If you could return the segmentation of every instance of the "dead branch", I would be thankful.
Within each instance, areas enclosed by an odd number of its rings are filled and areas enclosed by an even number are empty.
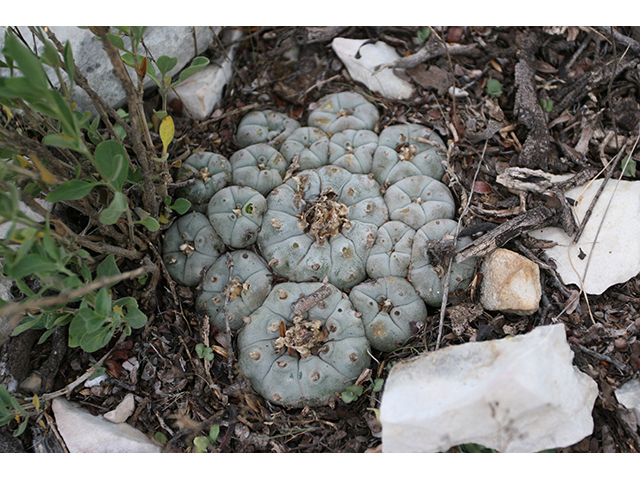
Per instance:
[[[545,207],[537,207],[505,222],[465,247],[457,251],[455,261],[459,263],[470,257],[475,256],[483,257],[496,249],[501,247],[511,240],[530,230],[552,225],[557,218],[557,210]]]
[[[331,290],[329,286],[324,285],[309,295],[302,297],[291,304],[291,308],[295,316],[301,315],[316,305],[331,294]]]
[[[458,55],[469,56],[476,56],[482,54],[477,45],[473,44],[469,45],[452,45],[446,46],[437,40],[434,34],[419,51],[413,54],[390,63],[377,66],[374,70],[374,74],[386,68],[411,68],[437,57],[447,54],[454,56]]]

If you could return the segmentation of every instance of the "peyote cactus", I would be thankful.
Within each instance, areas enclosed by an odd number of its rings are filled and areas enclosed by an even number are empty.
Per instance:
[[[238,331],[239,367],[256,391],[269,401],[287,407],[326,405],[359,377],[370,362],[370,349],[389,353],[412,337],[412,322],[426,322],[427,305],[441,306],[444,279],[454,248],[451,235],[456,230],[454,197],[442,182],[445,144],[429,127],[411,124],[388,126],[378,135],[373,131],[379,119],[378,109],[359,94],[344,92],[323,97],[309,114],[307,127],[281,113],[270,111],[248,113],[239,124],[235,141],[240,148],[227,161],[219,158],[219,185],[191,202],[209,215],[191,214],[179,219],[166,232],[163,258],[172,277],[186,286],[201,285],[196,304],[218,329]],[[460,264],[453,263],[449,289],[465,288],[473,275],[475,260],[471,258]],[[192,174],[201,173],[202,165],[189,167]],[[459,238],[458,247],[471,241]]]
[[[244,325],[243,318],[247,317],[260,306],[271,290],[272,277],[263,260],[253,252],[245,250],[236,250],[230,254],[233,267],[231,279],[229,262],[226,255],[220,256],[206,272],[197,301],[198,307],[204,310],[214,325],[221,330],[226,329],[226,321],[224,308],[227,294],[230,294],[226,312],[231,330],[237,330]]]
[[[163,244],[163,260],[172,278],[182,285],[195,286],[199,284],[204,270],[213,264],[225,249],[222,239],[217,235],[207,217],[203,213],[193,212],[179,218],[166,232]]]
[[[259,192],[263,195],[266,195],[277,186],[281,185],[289,164],[278,150],[273,147],[266,144],[255,144],[238,151],[231,156],[229,161],[233,170],[232,180],[234,185],[251,187]]]
[[[334,285],[312,282],[308,283],[283,283],[275,286],[262,305],[249,318],[248,322],[238,335],[239,363],[240,369],[251,383],[254,389],[270,402],[291,407],[326,405],[335,394],[354,382],[370,362],[368,351],[369,344],[365,336],[363,324],[349,300]]]
[[[329,163],[333,165],[341,167],[353,173],[366,174],[371,173],[373,155],[378,145],[378,136],[373,132],[369,130],[345,130],[332,135],[329,145]]]
[[[366,279],[366,262],[368,254],[375,241],[377,230],[388,218],[388,211],[375,181],[367,176],[353,174],[339,167],[327,166],[314,170],[304,171],[271,192],[267,198],[266,219],[258,236],[258,244],[264,257],[269,259],[269,266],[278,274],[292,281],[301,282],[328,277],[330,283],[340,288],[349,288]]]
[[[404,223],[399,221],[388,221],[379,228],[377,238],[370,252],[367,262],[366,268],[368,276],[374,279],[388,276],[407,277],[411,260],[411,254],[415,230]]]
[[[229,184],[232,179],[231,170],[231,165],[227,159],[221,155],[209,152],[196,152],[187,158],[181,166],[179,174],[179,180],[183,181],[192,179],[193,183],[179,189],[178,194],[190,200],[193,206],[194,210],[201,211],[205,209],[207,204],[214,194]]]
[[[458,224],[454,220],[446,219],[441,219],[429,222],[417,231],[414,237],[411,259],[410,275],[409,279],[422,299],[429,305],[436,307],[441,305],[444,292],[444,282],[450,256],[453,252],[452,246],[446,246],[446,237],[452,239]],[[449,293],[459,288],[466,288],[472,279],[475,267],[475,258],[469,258],[460,263],[453,262],[450,279]],[[471,243],[471,239],[467,236],[458,239],[455,249],[459,249]]]
[[[300,127],[300,123],[293,119],[282,113],[270,110],[263,111],[254,111],[249,113],[243,117],[238,126],[236,137],[236,143],[242,148],[255,144],[262,143],[267,143],[276,148],[295,130]]]
[[[209,219],[215,230],[226,245],[233,248],[244,248],[254,243],[257,237],[267,205],[264,196],[250,187],[232,186],[223,189],[214,195],[209,203],[207,212]]]
[[[332,134],[345,130],[373,130],[377,121],[379,120],[379,114],[375,106],[366,100],[362,95],[351,92],[340,92],[342,93],[331,94],[324,97],[318,101],[318,107],[311,112],[308,119],[308,125],[319,128],[325,132]]]
[[[442,218],[453,218],[455,211],[455,202],[448,188],[440,182],[426,175],[415,175],[399,181],[388,188],[384,197],[390,211],[390,219],[400,221],[417,230],[429,221]]]
[[[328,161],[329,143],[329,138],[323,131],[317,128],[309,127],[301,127],[293,132],[281,145],[280,151],[288,163],[293,161],[294,155],[299,154],[298,161],[300,170],[312,169],[327,165]]]
[[[379,144],[374,154],[371,172],[379,183],[384,186],[389,185],[408,177],[416,175],[427,175],[437,180],[441,179],[444,174],[444,168],[442,164],[446,152],[443,141],[434,131],[421,125],[412,124],[408,125],[396,125],[387,127],[379,134]]]
[[[416,292],[413,286],[405,278],[389,276],[373,281],[365,282],[358,285],[351,290],[349,297],[356,310],[361,313],[366,335],[371,344],[375,349],[386,352],[390,352],[408,340],[412,336],[411,322],[423,322],[427,315],[427,309],[424,302]]]

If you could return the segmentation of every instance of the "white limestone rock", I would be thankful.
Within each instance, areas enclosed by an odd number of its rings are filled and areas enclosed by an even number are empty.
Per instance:
[[[598,391],[596,383],[572,365],[573,354],[567,342],[563,323],[537,328],[527,334],[499,340],[452,346],[397,363],[392,369],[386,381],[381,403],[382,452],[443,452],[456,445],[473,443],[504,452],[535,452],[575,444],[593,432],[592,410]]]
[[[119,424],[123,423],[134,413],[135,409],[135,399],[133,393],[128,393],[123,400],[115,409],[104,414],[104,418],[112,423]]]
[[[207,118],[212,112],[214,108],[222,99],[224,86],[231,80],[233,72],[232,64],[238,43],[232,43],[225,56],[215,63],[208,65],[178,85],[166,95],[169,102],[178,97],[184,107],[183,114],[188,116],[189,112],[194,119],[201,120]],[[238,29],[232,29],[223,41],[227,43],[236,42],[242,35],[242,31]]]
[[[556,263],[558,273],[564,283],[582,286],[587,294],[598,295],[614,284],[626,282],[640,272],[640,188],[640,182],[610,180],[605,187],[582,234],[578,243],[572,245],[572,239],[560,228],[545,228],[528,232],[535,238],[556,242],[556,246],[546,250],[547,255]],[[566,192],[566,196],[575,200],[574,212],[578,225],[581,222],[603,180],[597,180],[587,186],[580,186]]]
[[[640,427],[640,379],[634,379],[627,382],[616,389],[615,394],[617,401],[629,410],[634,412],[638,426]]]
[[[509,250],[500,248],[487,255],[483,261],[480,271],[483,275],[480,298],[481,303],[486,310],[498,311],[520,315],[530,315],[538,310],[541,297],[541,287],[539,266],[535,263],[519,254]]]
[[[113,72],[113,68],[99,40],[88,30],[70,26],[55,26],[49,27],[63,45],[68,39],[71,44],[75,62],[94,90],[115,109],[125,104],[126,96],[120,82]],[[169,75],[174,75],[190,62],[192,58],[206,50],[213,41],[214,31],[218,33],[222,27],[158,26],[149,26],[144,35],[144,42],[155,59],[165,55],[178,58],[178,62]],[[77,103],[77,109],[82,112],[88,110],[95,113],[95,109],[87,94],[77,85],[72,94]],[[27,27],[19,27],[25,39],[33,45],[32,35]],[[60,84],[52,71],[49,76],[54,85]],[[5,28],[0,28],[0,44],[3,43]],[[131,78],[135,80],[137,76],[134,70],[128,67]],[[151,79],[147,78],[145,88],[155,85]],[[37,41],[37,48],[42,51],[41,43]]]
[[[393,69],[387,68],[374,74],[375,67],[393,62],[401,58],[397,53],[394,48],[381,41],[371,44],[364,45],[367,40],[336,37],[332,42],[332,48],[343,63],[354,80],[362,83],[372,90],[390,99],[407,99],[411,97],[414,91],[413,85],[393,74]]]
[[[160,453],[161,449],[141,432],[126,423],[116,424],[109,422],[101,416],[93,416],[86,410],[76,403],[68,401],[60,396],[52,400],[52,407],[55,417],[57,427],[70,453]]]

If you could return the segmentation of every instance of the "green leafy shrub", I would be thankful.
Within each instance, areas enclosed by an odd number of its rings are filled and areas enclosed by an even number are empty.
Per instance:
[[[156,112],[161,121],[158,133],[162,143],[161,153],[154,145],[142,105],[143,80],[148,76],[158,85],[163,96],[176,85],[167,74],[176,65],[176,59],[163,56],[154,61],[141,53],[145,27],[90,27],[91,31],[99,38],[127,94],[128,110],[115,110],[95,93],[75,64],[70,43],[62,45],[49,29],[29,28],[42,45],[35,54],[10,27],[6,32],[0,58],[0,102],[5,119],[0,125],[0,221],[8,230],[0,245],[3,275],[15,281],[24,299],[14,302],[0,302],[0,314],[21,320],[13,335],[31,328],[44,330],[42,342],[57,328],[69,325],[69,346],[92,352],[106,346],[116,333],[130,334],[132,329],[145,326],[147,319],[138,302],[152,309],[156,301],[155,290],[160,277],[158,268],[159,252],[148,247],[158,241],[161,229],[177,213],[185,213],[191,204],[185,199],[172,199],[166,184],[171,181],[167,159],[174,132],[173,121],[164,111]],[[98,114],[76,111],[72,93],[76,84],[88,93]],[[137,277],[146,287],[136,298],[119,295],[119,282]],[[179,76],[182,81],[209,62],[197,57]],[[78,219],[93,231],[90,240],[73,221]],[[24,212],[29,209],[43,217],[43,221],[34,220]],[[135,78],[131,79],[124,65],[134,68]]]

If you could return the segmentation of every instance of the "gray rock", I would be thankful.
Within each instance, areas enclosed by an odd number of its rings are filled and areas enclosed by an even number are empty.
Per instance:
[[[118,79],[113,73],[113,67],[102,47],[102,43],[89,30],[66,26],[49,27],[63,45],[68,40],[71,44],[75,62],[94,90],[115,109],[126,103],[126,95]],[[214,35],[221,31],[221,27],[157,26],[149,26],[144,36],[145,44],[154,58],[166,55],[178,58],[178,63],[169,74],[173,75],[180,71],[192,58],[206,50],[213,41]],[[88,110],[95,113],[95,109],[87,94],[77,86],[73,94],[77,104],[77,109],[82,112]],[[25,39],[33,45],[32,35],[27,27],[19,27]],[[53,73],[49,75],[54,85],[59,85],[56,77]],[[3,43],[5,28],[0,28],[0,43]],[[146,79],[145,88],[155,85],[151,79]],[[137,78],[136,72],[128,67],[132,80]],[[41,48],[39,40],[36,47]]]
[[[640,379],[635,379],[627,382],[615,390],[616,400],[626,408],[634,413],[636,418],[636,422],[640,428]]]
[[[528,315],[534,313],[538,310],[541,297],[541,288],[539,266],[535,263],[519,254],[506,249],[498,249],[485,257],[480,270],[483,275],[480,300],[486,310],[498,311],[520,315]]]
[[[385,384],[380,411],[382,428],[382,448],[384,452],[431,452],[446,451],[454,445],[474,443],[504,452],[535,452],[575,444],[593,432],[592,408],[598,393],[597,383],[572,365],[573,354],[567,342],[563,323],[537,328],[527,334],[499,340],[452,346],[397,363],[392,369]]]
[[[212,112],[215,106],[222,99],[224,86],[231,80],[233,72],[232,64],[238,43],[233,43],[224,56],[214,63],[207,66],[176,86],[174,90],[169,91],[167,95],[168,103],[178,96],[184,107],[183,114],[188,116],[189,112],[194,119],[201,120],[207,118]],[[233,42],[242,36],[242,31],[237,29],[229,30],[223,41],[226,43]]]
[[[106,420],[101,416],[94,416],[77,404],[58,396],[51,402],[58,430],[63,438],[70,453],[80,452],[89,453],[158,453],[162,450],[151,441],[141,432],[126,423],[115,424]]]

